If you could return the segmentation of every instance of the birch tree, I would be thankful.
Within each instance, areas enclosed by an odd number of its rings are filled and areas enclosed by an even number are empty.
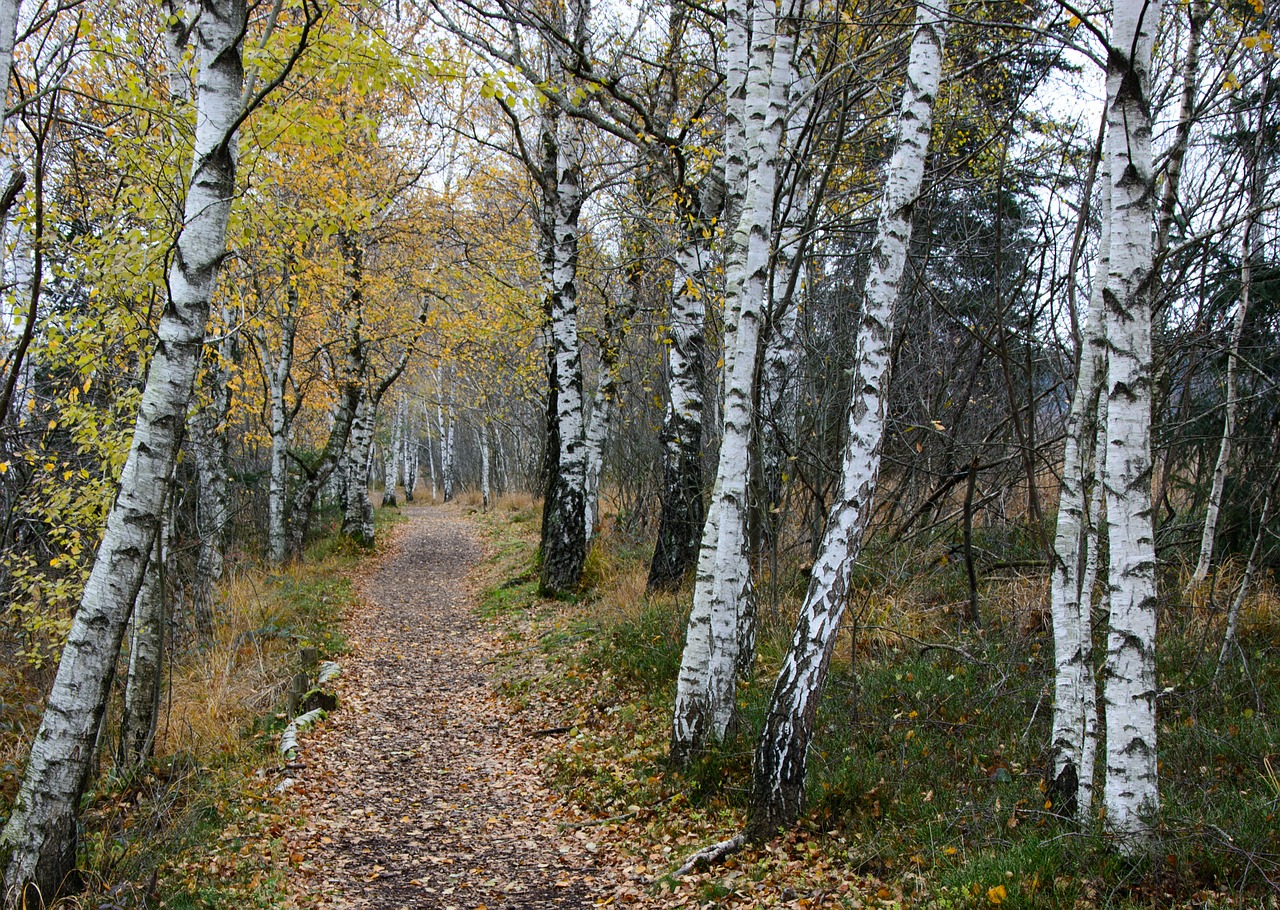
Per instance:
[[[885,416],[894,314],[911,237],[912,214],[922,183],[932,124],[933,106],[940,82],[948,10],[945,2],[938,6],[919,5],[908,63],[895,150],[888,166],[854,360],[855,380],[847,412],[848,436],[843,451],[839,493],[829,513],[821,547],[789,648],[773,690],[753,766],[751,799],[746,834],[750,838],[768,838],[781,825],[793,823],[803,807],[807,754],[812,737],[820,690],[827,674],[838,630],[849,599],[852,574],[870,514],[878,474]]]
[[[687,627],[673,718],[671,757],[680,765],[710,744],[724,739],[734,715],[737,675],[754,653],[754,622],[746,530],[749,451],[755,419],[756,358],[768,278],[779,146],[785,129],[787,89],[795,79],[794,50],[804,6],[795,1],[780,14],[764,3],[752,10],[751,54],[746,93],[749,174],[745,199],[727,264],[725,318],[725,395],[720,456],[697,566],[693,607]]]
[[[581,138],[578,128],[548,102],[544,107],[540,139],[542,162],[541,190],[546,198],[542,210],[552,221],[545,227],[544,270],[549,278],[547,307],[554,365],[551,378],[555,427],[551,435],[558,447],[555,470],[549,477],[543,513],[540,588],[545,593],[554,594],[575,589],[579,585],[586,555],[587,536],[585,524],[586,434],[578,308],[579,221],[582,204]],[[578,54],[587,54],[588,5],[582,0],[570,3],[563,29]],[[548,81],[559,86],[566,78],[558,50],[548,49]]]
[[[169,279],[170,300],[157,330],[157,346],[147,374],[133,440],[99,549],[66,645],[12,813],[0,839],[0,853],[7,854],[2,894],[7,904],[52,899],[67,884],[76,864],[76,818],[129,613],[137,596],[155,539],[205,336],[215,279],[223,256],[230,205],[235,189],[235,130],[243,118],[241,43],[247,18],[243,0],[202,0],[193,30],[198,59],[194,153],[181,230]]]
[[[1252,271],[1255,254],[1255,236],[1262,193],[1264,172],[1260,165],[1265,149],[1267,99],[1270,93],[1270,63],[1261,78],[1261,97],[1264,101],[1259,106],[1253,146],[1245,155],[1246,209],[1241,249],[1240,284],[1239,300],[1228,345],[1226,383],[1222,431],[1209,494],[1196,567],[1187,588],[1194,588],[1206,579],[1213,557],[1217,527],[1236,427],[1239,396],[1240,347],[1249,311],[1252,289]],[[1246,132],[1241,123],[1240,133]]]
[[[1098,716],[1092,642],[1092,592],[1095,576],[1088,568],[1097,562],[1096,512],[1091,509],[1097,482],[1093,457],[1099,446],[1098,408],[1107,365],[1106,350],[1104,291],[1108,273],[1110,200],[1109,182],[1104,176],[1102,198],[1102,227],[1077,377],[1066,426],[1061,485],[1054,548],[1056,558],[1052,568],[1050,606],[1055,658],[1055,694],[1051,740],[1053,763],[1050,799],[1056,812],[1086,820],[1091,810],[1098,727]]]
[[[1104,693],[1106,754],[1105,821],[1125,851],[1138,851],[1146,843],[1151,815],[1159,808],[1155,708],[1156,567],[1150,495],[1151,345],[1150,283],[1152,278],[1152,228],[1155,199],[1151,143],[1151,52],[1159,18],[1159,4],[1140,0],[1122,0],[1115,5],[1107,58],[1107,96],[1106,153],[1110,232],[1108,272],[1104,293],[1108,355],[1105,482],[1109,554],[1110,609]]]
[[[707,350],[705,334],[706,302],[706,274],[713,261],[712,243],[717,219],[723,213],[725,190],[723,175],[713,169],[695,186],[677,189],[677,218],[684,233],[674,252],[672,290],[667,332],[668,398],[660,439],[663,449],[661,508],[657,540],[646,585],[650,591],[671,590],[681,585],[695,564],[704,520],[702,448]]]

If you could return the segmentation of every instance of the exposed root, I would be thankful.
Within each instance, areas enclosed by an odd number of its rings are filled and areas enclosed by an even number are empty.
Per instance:
[[[672,878],[680,878],[693,871],[708,868],[721,862],[727,857],[740,851],[745,844],[745,835],[740,833],[731,838],[706,847],[693,854],[686,862],[671,874]]]

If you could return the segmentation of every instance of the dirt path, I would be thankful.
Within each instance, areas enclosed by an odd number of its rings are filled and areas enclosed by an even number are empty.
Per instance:
[[[556,798],[541,786],[529,742],[522,742],[502,702],[489,690],[482,663],[492,652],[472,613],[477,595],[466,579],[482,554],[465,519],[446,507],[409,508],[409,523],[397,529],[397,544],[358,585],[365,606],[349,627],[353,651],[342,660],[341,708],[305,739],[302,766],[294,771],[306,823],[289,847],[297,864],[295,884],[322,907],[431,908],[446,910],[590,907],[606,892],[588,853],[556,830]]]

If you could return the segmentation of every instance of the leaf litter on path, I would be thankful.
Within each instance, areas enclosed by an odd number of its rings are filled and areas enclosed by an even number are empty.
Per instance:
[[[303,820],[288,843],[299,902],[319,908],[417,908],[509,910],[591,906],[613,894],[612,876],[597,867],[591,845],[558,829],[557,822],[571,813],[543,784],[530,736],[510,722],[509,707],[491,691],[484,670],[489,644],[472,613],[477,599],[467,577],[481,555],[468,521],[450,509],[413,508],[390,551],[357,579],[363,606],[348,622],[352,652],[343,659],[339,709],[308,738],[303,756],[291,770]]]

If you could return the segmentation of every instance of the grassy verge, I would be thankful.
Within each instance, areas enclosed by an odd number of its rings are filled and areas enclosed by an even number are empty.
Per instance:
[[[756,677],[740,691],[742,733],[688,772],[675,773],[664,761],[688,597],[644,597],[644,563],[605,539],[592,556],[591,587],[575,604],[539,600],[532,564],[537,541],[531,505],[506,510],[500,505],[484,522],[495,554],[482,612],[504,625],[510,646],[502,686],[517,707],[542,714],[532,725],[566,733],[543,740],[548,781],[595,818],[589,831],[633,878],[615,897],[640,905],[1010,908],[1276,907],[1280,877],[1280,740],[1272,713],[1280,703],[1280,634],[1274,591],[1263,591],[1249,605],[1240,661],[1213,678],[1222,613],[1200,603],[1166,604],[1159,647],[1162,805],[1156,852],[1140,861],[1124,859],[1111,848],[1100,823],[1084,831],[1047,811],[1044,785],[1052,694],[1052,641],[1044,613],[1044,579],[1034,574],[989,573],[983,583],[984,628],[961,628],[959,602],[967,597],[960,564],[924,554],[883,563],[932,567],[927,572],[869,573],[853,606],[859,622],[844,631],[823,700],[810,762],[809,811],[796,830],[723,866],[676,882],[664,876],[690,852],[735,832],[743,817],[752,749],[802,585],[787,583],[762,632]]]
[[[369,553],[331,533],[309,547],[303,560],[276,572],[253,568],[234,571],[218,589],[215,632],[209,642],[185,649],[167,682],[153,761],[126,777],[113,773],[105,759],[83,802],[80,864],[85,890],[61,903],[67,907],[272,908],[292,907],[286,880],[290,858],[283,837],[294,820],[290,799],[280,785],[278,745],[289,678],[298,668],[299,649],[315,647],[322,658],[340,657],[346,647],[342,632],[342,617],[356,602],[349,575]],[[31,722],[0,727],[0,753],[16,776],[40,711],[33,703],[23,715]],[[379,528],[400,520],[393,509],[378,512]],[[13,795],[8,788],[0,797],[0,822]],[[28,680],[29,697],[33,697],[39,681]]]

